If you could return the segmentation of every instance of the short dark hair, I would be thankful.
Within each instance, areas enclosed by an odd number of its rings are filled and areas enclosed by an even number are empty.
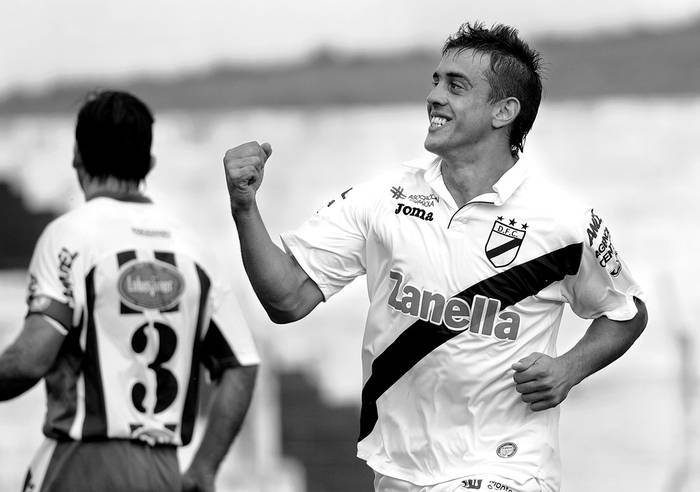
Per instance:
[[[486,73],[486,78],[491,88],[490,101],[495,102],[508,97],[516,97],[520,103],[521,109],[510,130],[509,141],[512,155],[516,156],[523,151],[524,141],[534,122],[542,98],[542,57],[539,53],[518,37],[518,30],[509,26],[497,24],[487,29],[480,21],[473,24],[468,22],[461,25],[458,31],[447,39],[442,50],[443,57],[452,50],[459,52],[470,49],[476,52],[490,55],[490,72]]]
[[[153,115],[147,106],[140,100],[131,94],[119,91],[106,90],[90,92],[78,113],[75,132],[76,142],[84,169],[90,176],[98,178],[114,177],[126,181],[139,182],[145,178],[151,167],[151,154]]]

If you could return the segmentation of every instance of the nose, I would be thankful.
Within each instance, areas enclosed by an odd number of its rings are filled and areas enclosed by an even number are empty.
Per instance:
[[[427,95],[426,100],[429,106],[442,105],[446,105],[446,95],[441,83],[436,85],[434,85]]]

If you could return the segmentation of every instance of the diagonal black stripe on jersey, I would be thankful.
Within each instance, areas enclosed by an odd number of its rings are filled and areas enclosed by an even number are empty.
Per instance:
[[[495,257],[516,247],[522,243],[522,239],[518,239],[516,238],[501,245],[495,248],[490,250],[486,250],[486,254],[489,259],[493,259]]]
[[[359,442],[372,432],[378,418],[376,400],[419,361],[436,348],[461,333],[449,329],[443,325],[436,325],[420,319],[410,326],[372,362],[372,373],[363,387]],[[474,296],[479,295],[500,300],[502,310],[528,297],[537,293],[549,285],[577,272],[582,254],[582,243],[576,243],[516,266],[478,283],[466,289],[455,296],[461,298],[471,305]]]

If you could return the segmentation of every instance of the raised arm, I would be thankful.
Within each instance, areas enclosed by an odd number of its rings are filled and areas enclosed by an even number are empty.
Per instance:
[[[287,254],[272,241],[260,214],[256,200],[256,194],[262,182],[265,164],[272,151],[271,146],[266,143],[248,142],[227,151],[224,158],[224,164],[232,214],[236,224],[244,267],[255,292],[258,298],[272,320],[277,323],[284,323],[301,319],[314,309],[323,299],[321,291],[291,255]]]
[[[532,353],[511,366],[515,371],[513,378],[516,384],[516,389],[521,395],[521,399],[528,404],[532,410],[537,411],[555,407],[565,399],[571,388],[590,375],[605,367],[625,353],[644,330],[647,322],[647,312],[645,304],[641,300],[634,298],[638,313],[632,319],[625,321],[614,321],[602,316],[594,320],[584,335],[572,349],[558,357],[554,358],[541,353]]]
[[[54,321],[39,314],[30,314],[25,321],[23,329],[15,340],[0,355],[0,400],[5,401],[20,395],[35,385],[49,370],[53,364],[64,339],[64,335]]]

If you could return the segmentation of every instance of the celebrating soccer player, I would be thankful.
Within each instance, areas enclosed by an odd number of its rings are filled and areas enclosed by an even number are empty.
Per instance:
[[[615,246],[609,226],[598,211],[572,202],[566,194],[533,175],[523,152],[525,139],[535,120],[542,94],[540,55],[519,38],[514,28],[466,23],[445,42],[427,99],[428,129],[424,147],[436,156],[406,164],[394,173],[350,189],[294,231],[283,235],[284,251],[271,242],[255,202],[271,150],[270,144],[247,143],[227,151],[224,162],[231,203],[247,274],[263,306],[276,323],[299,320],[354,279],[366,273],[370,303],[363,344],[363,382],[358,454],[374,470],[376,491],[447,492],[469,489],[527,492],[559,490],[558,407],[572,387],[625,352],[646,327],[646,312],[640,289]],[[565,354],[556,355],[556,336],[565,304],[592,323],[578,343]]]

